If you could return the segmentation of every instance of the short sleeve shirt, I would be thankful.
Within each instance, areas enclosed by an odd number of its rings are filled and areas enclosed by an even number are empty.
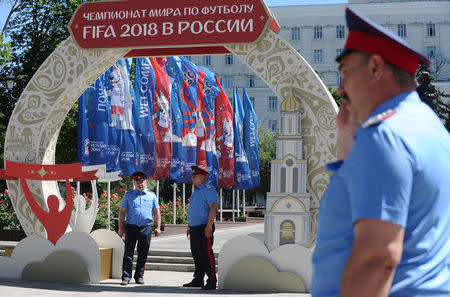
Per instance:
[[[208,220],[209,212],[209,204],[214,203],[218,203],[217,192],[215,188],[206,182],[199,186],[200,187],[195,187],[194,191],[190,199],[188,213],[188,219],[190,226],[195,226],[207,224]]]
[[[146,226],[150,225],[153,219],[152,213],[154,209],[159,209],[159,203],[157,198],[155,194],[147,189],[145,189],[140,194],[139,191],[135,190],[126,193],[121,203],[121,208],[127,208],[127,217],[126,215],[127,224],[130,224],[140,226]]]
[[[447,296],[450,284],[449,274],[450,238],[450,136],[432,110],[421,102],[416,92],[401,94],[387,101],[378,107],[369,118],[385,112],[392,113],[390,117],[374,125],[362,128],[357,132],[354,146],[344,163],[335,164],[328,189],[322,200],[319,212],[319,224],[316,248],[313,255],[313,263],[314,271],[312,289],[313,296],[338,296],[343,269],[353,246],[353,224],[363,218],[378,219],[405,227],[402,258],[396,270],[389,296]]]

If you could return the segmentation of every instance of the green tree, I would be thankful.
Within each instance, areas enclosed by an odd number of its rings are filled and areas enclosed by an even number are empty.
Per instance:
[[[418,85],[417,90],[422,101],[423,101],[432,108],[442,121],[449,132],[450,132],[450,102],[444,102],[441,97],[449,97],[449,95],[446,95],[442,92],[439,89],[433,82],[434,78],[431,73],[430,68],[422,65],[420,65],[416,76],[416,80]]]
[[[328,87],[329,90],[331,94],[338,106],[340,106],[343,99],[343,97],[338,94],[336,89],[335,89],[332,87]]]
[[[270,191],[271,164],[271,162],[276,156],[276,145],[277,133],[270,130],[266,128],[258,127],[258,144],[260,163],[260,186],[256,187],[252,190],[248,191],[248,195],[246,194],[247,197],[251,197],[257,195],[266,195],[266,193]]]

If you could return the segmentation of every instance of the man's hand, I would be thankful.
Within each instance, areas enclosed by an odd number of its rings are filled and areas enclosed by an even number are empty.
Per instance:
[[[154,229],[155,237],[159,236],[161,234],[161,230],[159,227]]]
[[[343,100],[338,113],[337,117],[338,135],[337,142],[338,160],[345,160],[348,155],[352,149],[354,144],[354,136],[361,125],[355,120],[355,112],[352,108],[351,103],[347,100]]]
[[[125,233],[123,229],[124,228],[120,228],[120,226],[118,230],[118,235],[121,237],[123,237]]]
[[[190,239],[190,227],[188,226],[186,230],[186,236],[189,241]]]
[[[204,233],[206,238],[210,238],[212,235],[212,225],[207,225],[205,228]]]

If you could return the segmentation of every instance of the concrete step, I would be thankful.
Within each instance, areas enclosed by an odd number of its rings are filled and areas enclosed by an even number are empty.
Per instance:
[[[151,255],[147,257],[147,263],[165,263],[188,264],[194,264],[194,261],[192,257],[177,257],[157,256],[153,256]]]

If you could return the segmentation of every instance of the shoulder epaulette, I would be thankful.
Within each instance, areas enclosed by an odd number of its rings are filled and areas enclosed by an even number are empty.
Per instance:
[[[362,124],[362,128],[366,128],[365,129],[376,125],[380,123],[390,117],[394,115],[397,111],[392,109],[389,109],[368,119],[367,121]]]

